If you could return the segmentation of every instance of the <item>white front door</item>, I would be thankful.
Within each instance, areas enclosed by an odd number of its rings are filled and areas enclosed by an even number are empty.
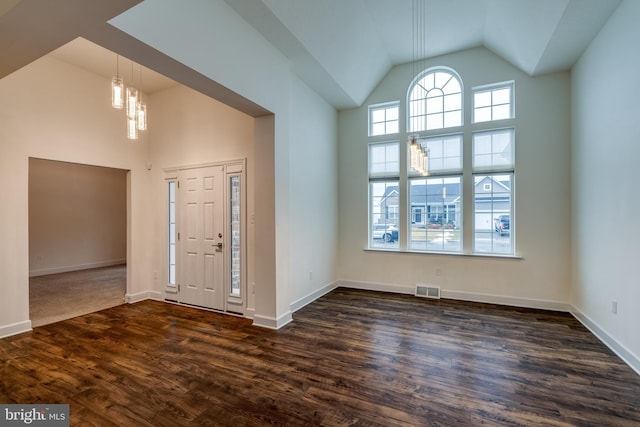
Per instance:
[[[202,167],[180,171],[178,177],[179,228],[180,244],[179,265],[179,301],[188,304],[225,311],[224,284],[224,204],[224,191],[225,175],[223,166]]]

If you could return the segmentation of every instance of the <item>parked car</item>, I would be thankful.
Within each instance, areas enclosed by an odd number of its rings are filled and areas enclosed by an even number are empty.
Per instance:
[[[494,219],[494,221],[495,231],[500,233],[501,236],[509,234],[510,230],[510,219],[508,215],[500,215],[500,216]]]
[[[374,224],[372,231],[372,238],[375,240],[382,240],[387,243],[397,241],[398,239],[398,230],[396,226],[392,224]]]

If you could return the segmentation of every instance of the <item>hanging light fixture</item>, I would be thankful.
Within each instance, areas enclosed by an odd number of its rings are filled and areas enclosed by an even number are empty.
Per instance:
[[[142,91],[139,95],[139,100],[137,106],[136,113],[137,129],[142,131],[146,130],[147,126],[147,109],[146,105],[142,101]],[[142,86],[142,68],[140,65],[140,86]]]
[[[111,85],[112,93],[112,107],[119,109],[125,109],[126,125],[126,134],[128,139],[134,140],[138,139],[139,131],[143,131],[147,129],[147,108],[146,104],[142,102],[142,92],[133,85],[124,89],[124,80],[119,74],[119,55],[116,55],[116,74],[112,79]],[[131,60],[131,82],[134,83],[134,64]],[[141,85],[142,77],[142,67],[140,64],[140,77],[139,82]]]
[[[139,139],[138,138],[138,130],[137,123],[136,119],[127,118],[127,138],[133,140]]]
[[[409,153],[410,155],[409,164],[412,169],[419,174],[423,176],[427,176],[429,171],[428,165],[429,157],[429,150],[424,148],[418,139],[418,135],[411,135],[409,138]]]
[[[126,95],[125,99],[126,105],[127,131],[127,138],[134,140],[138,138],[137,120],[136,122],[138,104],[139,94],[138,90],[134,86],[126,87]],[[134,83],[134,65],[132,60],[131,65],[131,82]]]
[[[127,118],[135,120],[137,115],[138,95],[138,90],[133,87],[127,87],[126,92],[126,112]]]
[[[426,57],[426,0],[413,0],[412,7],[412,31],[413,53],[413,78],[417,77],[418,74],[422,72],[425,66],[424,62]],[[409,135],[409,165],[414,171],[423,176],[428,176],[429,170],[429,150],[422,145],[419,140],[419,135]]]
[[[142,103],[138,104],[136,119],[137,127],[137,129],[142,131],[147,129],[147,123],[146,119],[147,115],[146,113],[147,109],[146,104]]]
[[[119,55],[116,55],[116,75],[112,77],[111,85],[112,103],[112,107],[118,109],[122,109],[124,105],[123,100],[124,84],[123,80],[119,75]]]
[[[137,113],[138,101],[138,90],[133,87],[127,87],[126,92],[126,108],[127,130],[127,138],[133,140],[138,139]]]

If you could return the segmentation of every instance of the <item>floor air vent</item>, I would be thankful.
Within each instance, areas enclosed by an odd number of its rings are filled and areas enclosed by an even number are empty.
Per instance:
[[[421,285],[416,285],[415,296],[429,298],[440,299],[440,287],[435,286]]]

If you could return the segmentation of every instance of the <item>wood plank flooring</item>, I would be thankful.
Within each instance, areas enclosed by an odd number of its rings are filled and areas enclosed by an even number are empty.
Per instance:
[[[0,340],[0,403],[70,403],[72,425],[121,426],[480,426],[640,426],[640,377],[568,314],[442,300],[437,301],[384,293],[337,289],[294,314],[294,322],[277,332],[253,327],[250,320],[154,301],[121,306],[42,327],[28,333]]]

